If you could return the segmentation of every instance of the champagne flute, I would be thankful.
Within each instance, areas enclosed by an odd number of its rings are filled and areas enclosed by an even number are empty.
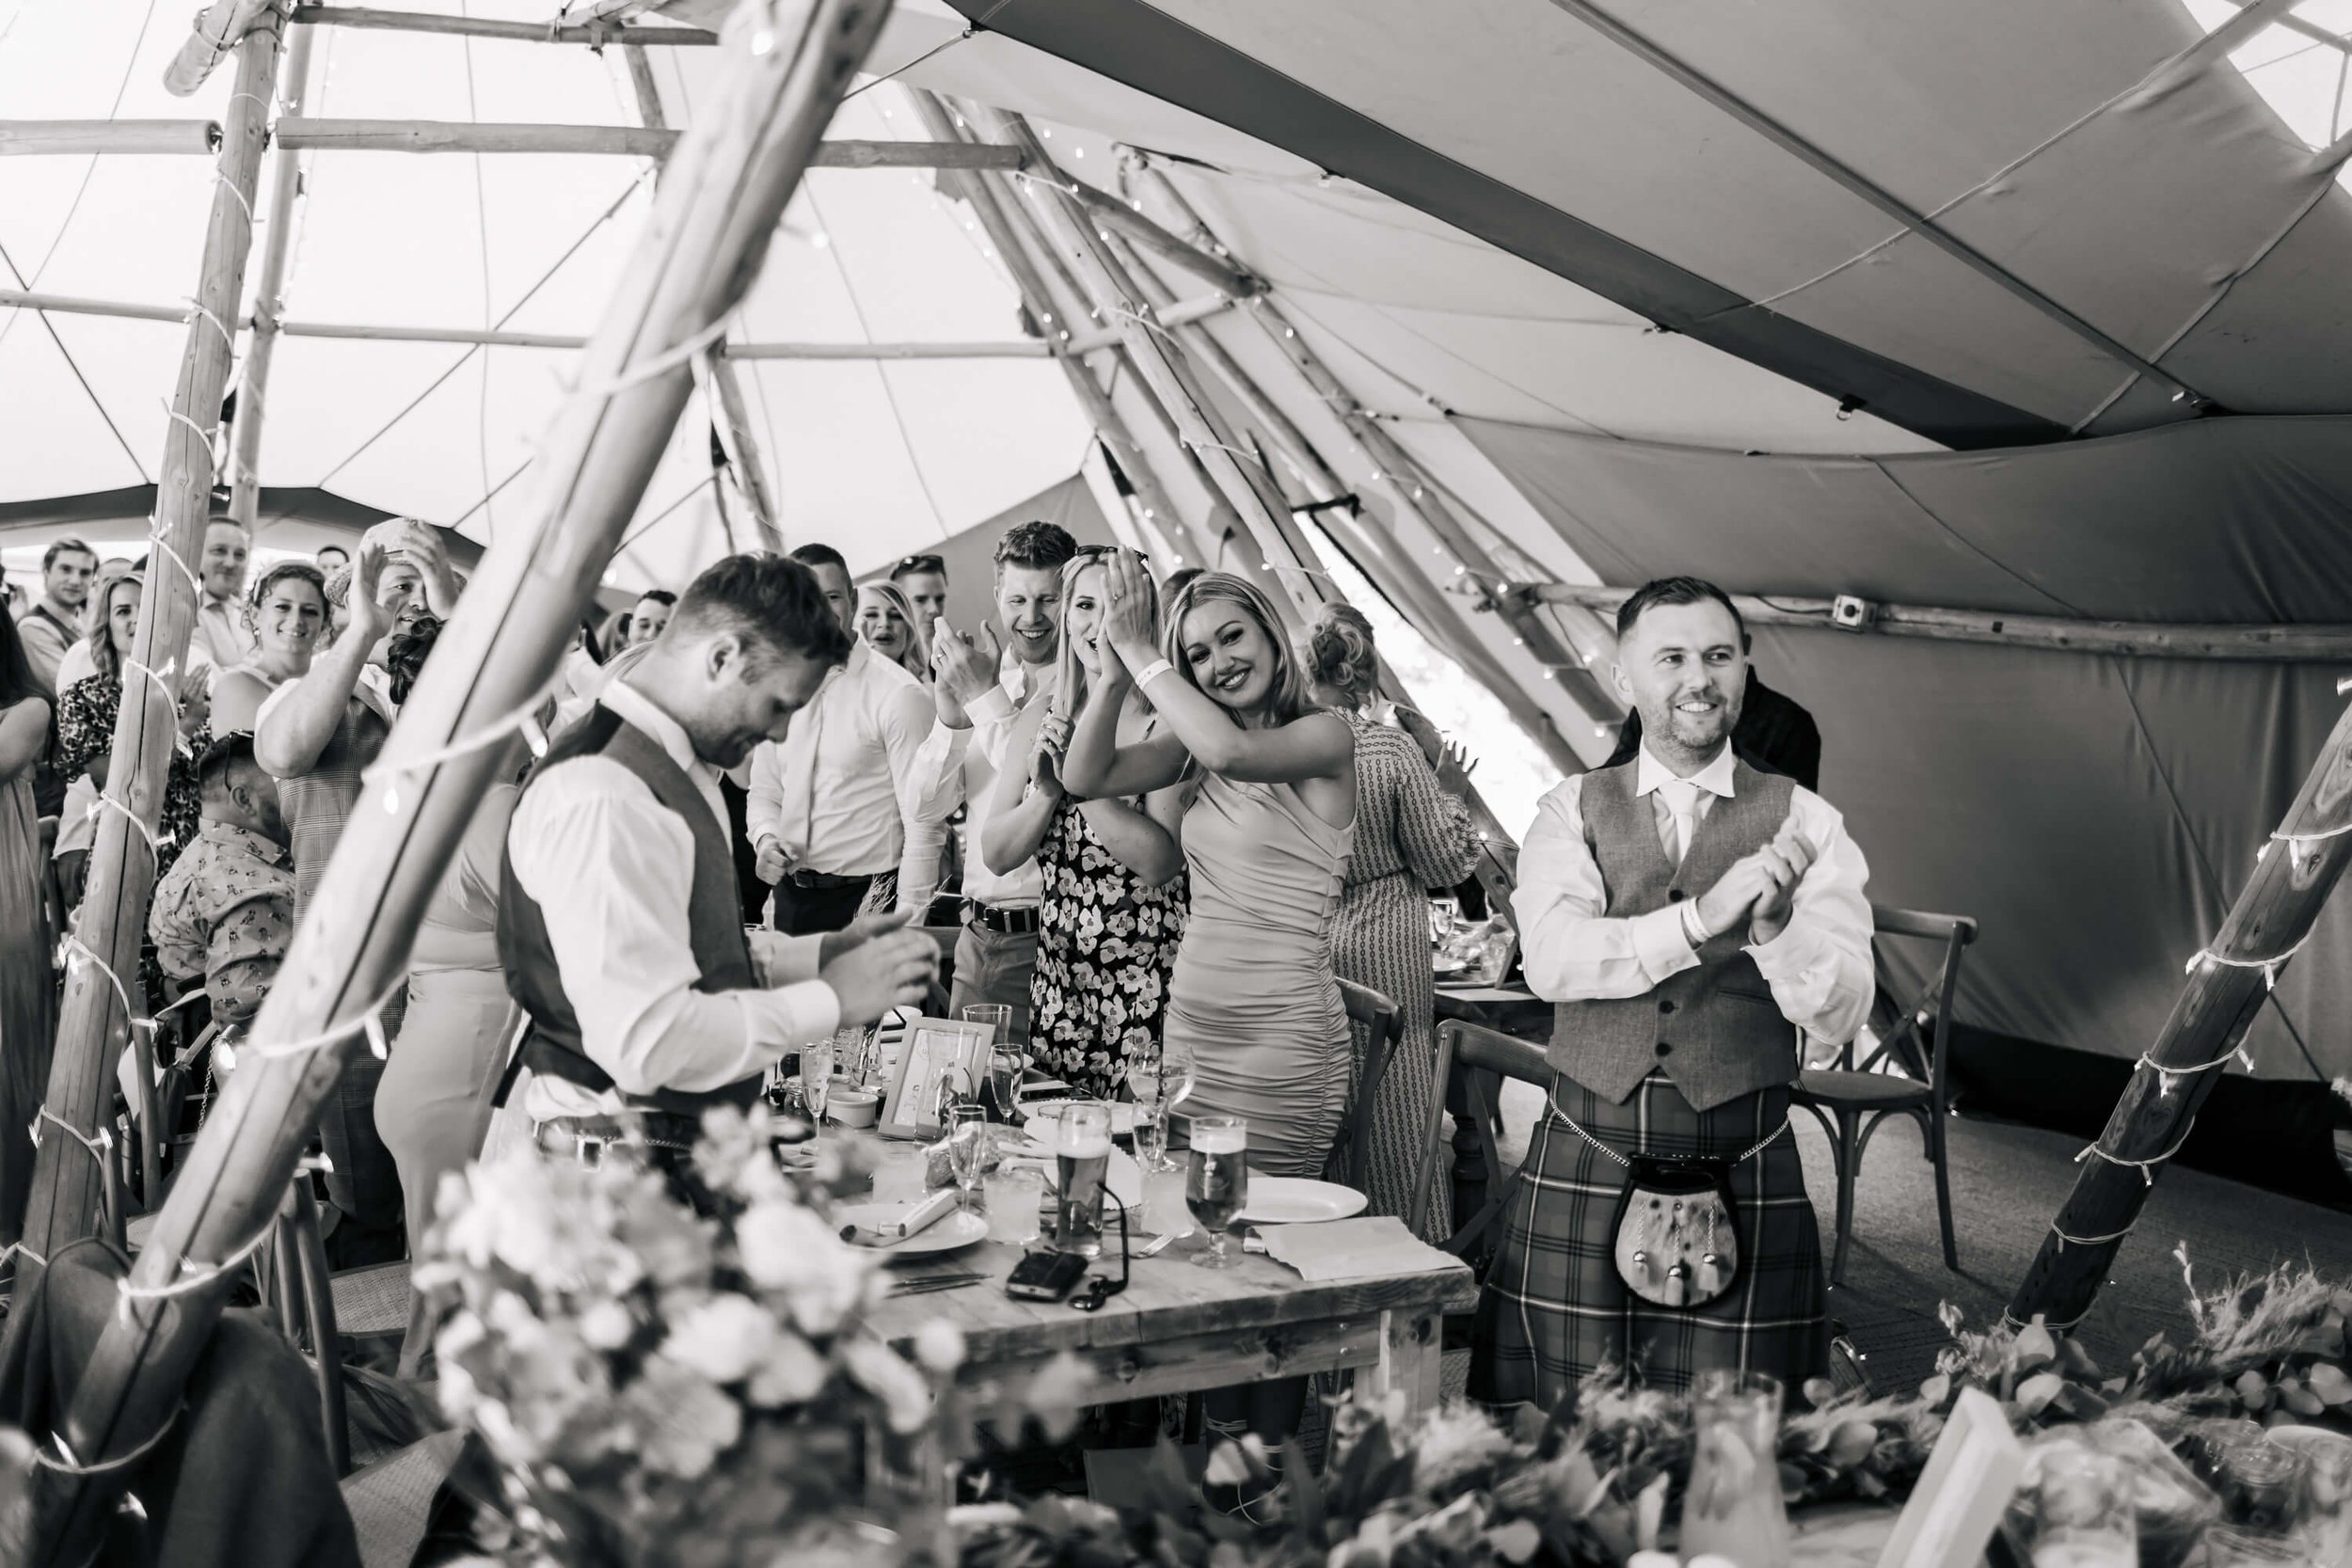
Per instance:
[[[800,1075],[803,1099],[814,1126],[820,1127],[823,1120],[830,1085],[835,1063],[836,1053],[834,1041],[829,1040],[804,1046],[800,1057]]]
[[[1197,1266],[1211,1269],[1232,1268],[1239,1257],[1229,1249],[1229,1231],[1247,1200],[1248,1179],[1247,1157],[1247,1121],[1242,1117],[1216,1116],[1191,1117],[1189,1165],[1186,1185],[1186,1203],[1195,1220],[1211,1238],[1210,1250],[1190,1259]]]
[[[1156,1063],[1148,1066],[1139,1064],[1128,1073],[1128,1085],[1134,1106],[1133,1148],[1142,1174],[1149,1175],[1171,1171],[1177,1167],[1167,1158],[1168,1122],[1163,1102],[1160,1068]]]
[[[1011,1011],[1009,1005],[986,1003],[966,1005],[959,1015],[963,1023],[990,1029],[990,1042],[986,1048],[986,1088],[996,1104],[1001,1119],[1011,1122],[1013,1101],[1025,1062],[1020,1047],[1009,1038]]]
[[[975,1102],[962,1102],[946,1109],[945,1117],[951,1170],[960,1191],[960,1212],[969,1212],[972,1193],[983,1176],[989,1144],[988,1125],[984,1107]]]

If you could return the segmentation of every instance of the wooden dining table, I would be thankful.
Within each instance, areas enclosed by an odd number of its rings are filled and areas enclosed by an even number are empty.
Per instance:
[[[1230,1269],[1204,1270],[1190,1261],[1209,1244],[1198,1232],[1178,1237],[1153,1258],[1133,1257],[1128,1288],[1090,1313],[1066,1304],[1013,1299],[1002,1286],[1025,1249],[1009,1242],[986,1240],[962,1250],[892,1262],[889,1274],[907,1282],[976,1272],[984,1278],[964,1288],[889,1297],[868,1315],[869,1327],[893,1342],[906,1344],[928,1323],[942,1319],[962,1332],[966,1354],[958,1381],[968,1389],[1012,1387],[1067,1354],[1080,1372],[1065,1392],[1073,1403],[1091,1404],[1192,1392],[1263,1380],[1343,1370],[1358,1371],[1359,1391],[1402,1393],[1408,1410],[1433,1407],[1439,1400],[1443,1315],[1474,1307],[1478,1285],[1469,1267],[1433,1251],[1431,1272],[1311,1284],[1269,1256],[1243,1253]],[[1116,1278],[1120,1268],[1118,1228],[1111,1225],[1093,1272]],[[1168,1205],[1159,1196],[1137,1210],[1166,1216]],[[1131,1243],[1138,1253],[1156,1234],[1138,1228]]]

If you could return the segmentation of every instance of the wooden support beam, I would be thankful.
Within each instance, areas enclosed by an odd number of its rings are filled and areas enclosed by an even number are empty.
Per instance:
[[[2186,1138],[2199,1110],[2235,1053],[2266,998],[2275,974],[2307,939],[2352,857],[2352,708],[2334,726],[2297,795],[2207,949],[2191,958],[2182,995],[2154,1042],[2140,1060],[2099,1138],[2081,1162],[2074,1186],[2008,1308],[2019,1323],[2041,1315],[2053,1329],[2072,1328],[2089,1310],[2126,1234],[2136,1225],[2163,1165]]]
[[[273,182],[254,283],[252,329],[242,364],[232,434],[230,513],[250,534],[257,525],[260,484],[259,465],[271,372],[279,333],[278,324],[302,176],[300,152],[280,147],[272,155]],[[308,26],[294,26],[288,34],[280,73],[279,99],[285,113],[298,113],[307,92],[315,31]]]
[[[186,306],[151,306],[20,290],[0,290],[0,308],[19,308],[49,312],[184,324],[193,314]]]
[[[611,23],[578,25],[490,20],[342,6],[299,5],[291,13],[294,24],[578,45],[598,48],[616,43],[637,48],[649,46],[705,47],[717,45],[719,35],[699,27],[637,25]]]
[[[319,1107],[358,1049],[361,1020],[405,974],[415,927],[485,787],[513,756],[511,747],[452,747],[504,726],[546,688],[675,429],[690,390],[691,346],[739,304],[821,133],[882,27],[888,0],[753,0],[733,14],[722,47],[732,67],[706,98],[669,166],[629,265],[581,361],[581,388],[565,399],[539,446],[528,520],[502,531],[487,550],[374,768],[253,1031],[131,1272],[135,1290],[181,1283],[185,1292],[167,1301],[129,1295],[106,1319],[56,1432],[95,1475],[37,1471],[31,1562],[80,1562],[91,1557],[127,1473],[106,1463],[132,1452],[170,1420],[230,1285],[188,1260],[228,1259],[269,1226]],[[253,78],[256,129],[269,77]],[[60,1136],[53,1144],[90,1165],[87,1152]]]
[[[1734,602],[1750,624],[1876,634],[2096,655],[2269,663],[2341,662],[2352,659],[2352,625],[2180,625],[2077,619],[1781,594],[1763,596],[1733,594]],[[1546,603],[1579,605],[1611,615],[1631,591],[1628,588],[1548,582],[1506,586],[1506,594]],[[1840,621],[1838,607],[1843,602],[1858,620]]]
[[[164,73],[166,89],[174,96],[188,97],[198,90],[218,65],[250,30],[262,24],[263,18],[274,13],[275,0],[217,0],[196,16],[189,35]]]
[[[280,148],[341,151],[603,154],[661,158],[667,155],[681,134],[674,130],[631,126],[320,119],[288,116],[276,122],[275,142]],[[894,140],[834,140],[820,144],[811,167],[912,169],[963,167],[1009,169],[1021,166],[1020,156],[1009,149]]]
[[[1375,466],[1392,506],[1420,524],[1455,556],[1466,571],[1491,582],[1502,575],[1470,529],[1454,514],[1417,463],[1363,407],[1289,322],[1270,296],[1262,293],[1248,300],[1245,310],[1304,378],[1310,390],[1337,415]],[[1544,619],[1526,607],[1500,600],[1489,606],[1501,612],[1532,657],[1599,729],[1613,729],[1623,718],[1622,708],[1601,688],[1574,649]],[[1162,170],[1146,159],[1136,175],[1198,243],[1216,239]],[[1581,756],[1539,705],[1533,704],[1525,722],[1556,766],[1570,773],[1583,771]]]
[[[68,120],[0,120],[0,155],[157,154],[213,155],[221,144],[222,129],[216,120],[181,119]]]
[[[1136,493],[1138,528],[1155,540],[1163,559],[1180,559],[1187,527],[1150,459],[1083,358],[1067,349],[1073,342],[1067,315],[1025,244],[1022,226],[1027,217],[1017,198],[998,180],[977,171],[955,171],[948,175],[1012,277],[1032,323],[1066,347],[1057,357],[1092,428],[1113,455]],[[943,142],[959,137],[957,117],[934,95],[918,87],[909,94],[932,137]],[[1125,358],[1116,333],[1110,333],[1109,346],[1116,376]]]
[[[1137,207],[1054,166],[1053,177],[1065,182],[1070,192],[1103,229],[1117,231],[1138,245],[1199,277],[1233,298],[1246,298],[1263,292],[1263,282],[1225,256],[1187,242],[1144,214]]]
[[[213,427],[219,414],[231,357],[230,323],[237,310],[254,227],[251,214],[280,46],[280,25],[272,12],[243,35],[195,295],[201,311],[191,318],[158,474],[153,569],[148,573],[132,657],[172,687],[167,693],[135,672],[126,672],[110,755],[106,795],[121,808],[98,813],[75,934],[82,946],[69,963],[58,1030],[49,1066],[44,1111],[76,1132],[40,1139],[25,1213],[15,1300],[24,1302],[44,1260],[66,1244],[95,1233],[102,1164],[78,1139],[97,1136],[107,1124],[118,1059],[134,1023],[126,1009],[145,1015],[153,1004],[142,996],[138,963],[156,870],[151,844],[159,828],[170,763],[178,741],[177,677],[186,670],[199,605],[199,586],[186,569],[199,559],[210,515]],[[117,1449],[83,1447],[77,1438],[74,1452],[93,1455]]]

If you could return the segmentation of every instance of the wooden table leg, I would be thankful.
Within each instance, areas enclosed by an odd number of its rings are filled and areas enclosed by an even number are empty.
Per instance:
[[[1404,1420],[1410,1421],[1439,1404],[1442,1392],[1442,1345],[1441,1320],[1434,1309],[1391,1310],[1383,1314],[1381,1354],[1373,1376],[1375,1397],[1400,1390],[1405,1396]]]

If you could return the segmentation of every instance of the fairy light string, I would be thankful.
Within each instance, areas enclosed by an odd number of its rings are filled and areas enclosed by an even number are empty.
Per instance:
[[[148,1438],[119,1455],[85,1464],[77,1460],[62,1434],[53,1433],[50,1439],[57,1450],[54,1456],[39,1446],[34,1449],[32,1458],[40,1467],[65,1475],[82,1477],[99,1475],[125,1467],[147,1456],[169,1434],[184,1407],[183,1403],[176,1408]]]

